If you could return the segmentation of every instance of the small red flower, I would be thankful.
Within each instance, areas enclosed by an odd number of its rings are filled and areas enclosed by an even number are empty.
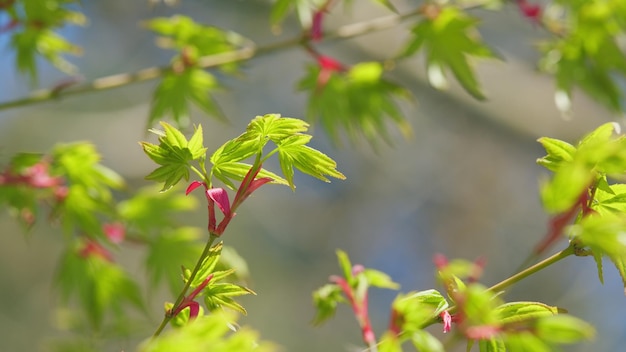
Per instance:
[[[317,81],[317,88],[318,90],[322,88],[327,84],[333,73],[345,71],[346,69],[340,62],[332,58],[327,56],[320,55],[316,57],[320,70]]]
[[[112,243],[117,244],[121,243],[125,237],[125,228],[123,224],[117,222],[115,223],[109,223],[103,225],[103,231],[107,237]]]
[[[452,317],[448,311],[442,311],[439,316],[442,320],[444,325],[443,328],[443,332],[446,333],[450,332],[451,331]]]
[[[90,239],[85,242],[84,245],[79,252],[79,255],[83,258],[87,259],[93,257],[101,258],[112,263],[113,259],[111,253],[99,243],[95,241]]]
[[[525,0],[518,0],[517,3],[518,7],[523,15],[527,18],[528,18],[536,22],[539,22],[541,15],[541,6],[537,4],[531,4],[529,3]]]

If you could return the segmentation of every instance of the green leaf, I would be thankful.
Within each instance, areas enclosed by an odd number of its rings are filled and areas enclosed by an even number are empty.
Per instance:
[[[119,265],[95,255],[84,257],[79,254],[80,246],[74,250],[70,250],[63,254],[57,274],[56,281],[61,290],[62,299],[66,302],[70,302],[71,298],[76,297],[82,309],[87,315],[92,326],[97,329],[101,328],[105,318],[111,316],[120,319],[126,319],[126,315],[121,314],[125,306],[130,305],[144,311],[143,300],[138,286]]]
[[[556,171],[561,164],[565,162],[571,162],[573,159],[577,148],[566,142],[556,139],[545,137],[538,139],[548,154],[548,155],[537,160],[538,164],[543,166],[552,171]]]
[[[145,264],[150,280],[151,287],[154,288],[163,280],[167,283],[171,293],[176,294],[182,289],[183,282],[180,270],[180,265],[187,266],[193,265],[195,258],[198,258],[202,252],[202,244],[198,242],[201,236],[200,231],[196,228],[184,227],[173,230],[164,231],[149,244],[147,256],[145,260]]]
[[[207,148],[204,147],[203,142],[203,133],[202,126],[198,125],[195,129],[194,133],[190,139],[187,146],[191,152],[193,159],[195,160],[205,156],[206,154]]]
[[[284,139],[307,131],[309,126],[305,121],[298,119],[287,117],[282,117],[278,114],[268,114],[256,117],[249,123],[245,133],[240,138],[243,140],[257,140],[262,145],[263,142],[268,139],[275,143],[279,143]]]
[[[443,343],[431,334],[424,330],[416,330],[411,335],[411,341],[416,349],[421,352],[443,352],[445,351]]]
[[[514,323],[546,316],[551,316],[559,313],[559,308],[551,306],[538,302],[510,302],[497,307],[495,310],[500,317],[500,323],[505,324]]]
[[[555,350],[554,347],[549,345],[540,338],[529,332],[522,331],[518,333],[506,334],[504,340],[505,350],[512,351],[525,351],[550,352]]]
[[[209,253],[204,260],[193,281],[190,286],[194,288],[198,286],[211,274],[212,274],[219,260],[223,246],[223,242],[221,241],[210,248]],[[184,279],[186,282],[189,278],[189,275],[184,275]]]
[[[198,204],[197,198],[188,196],[177,192],[158,192],[157,187],[152,186],[142,188],[135,192],[133,197],[121,202],[117,206],[117,211],[122,218],[129,226],[131,231],[136,231],[136,235],[146,239],[160,237],[163,231],[169,231],[169,228],[177,225],[176,220],[174,216],[178,213],[195,209]]]
[[[242,181],[252,166],[252,165],[246,163],[232,162],[226,162],[215,165],[212,169],[213,175],[229,187],[230,189],[235,190],[236,188],[231,180]],[[288,185],[288,181],[278,175],[263,168],[258,172],[257,178],[268,177],[273,180],[271,183],[283,185]]]
[[[294,167],[305,173],[328,182],[326,175],[345,180],[345,176],[336,170],[336,163],[326,155],[305,145],[310,141],[312,136],[300,133],[306,131],[309,126],[305,122],[294,118],[282,117],[278,114],[267,114],[263,116],[258,116],[250,122],[245,132],[238,137],[227,142],[216,151],[210,158],[212,165],[211,174],[227,185],[230,189],[237,189],[231,180],[242,180],[250,169],[249,165],[239,162],[256,155],[258,159],[254,162],[262,162],[278,150],[280,163],[285,179],[262,168],[257,177],[271,177],[274,183],[288,184],[292,189],[296,188],[293,182]],[[276,145],[276,150],[269,153],[261,160],[263,149],[270,140]]]
[[[286,179],[292,189],[296,188],[293,182],[294,167],[304,173],[326,182],[331,182],[326,176],[328,176],[340,179],[345,179],[344,175],[336,170],[337,165],[335,161],[321,152],[305,145],[309,140],[311,136],[301,135],[296,135],[283,139],[277,146],[280,164]]]
[[[572,207],[578,200],[582,193],[591,183],[594,176],[589,168],[579,162],[573,162],[562,166],[555,173],[551,180],[543,182],[540,190],[542,202],[545,208],[549,213],[554,214],[562,212]]]
[[[621,216],[604,214],[603,216],[588,216],[584,218],[578,223],[572,226],[572,236],[578,240],[582,246],[587,247],[591,249],[598,268],[598,274],[601,282],[603,281],[602,274],[602,257],[606,256],[613,262],[620,274],[625,288],[626,288],[626,244],[626,222]]]
[[[52,151],[51,175],[64,175],[68,184],[67,194],[63,202],[60,202],[55,210],[55,215],[59,217],[63,228],[67,233],[74,233],[77,229],[81,232],[93,235],[102,234],[101,227],[102,218],[114,216],[114,208],[112,191],[124,187],[124,180],[119,175],[99,163],[101,158],[94,146],[88,143],[58,144]]]
[[[345,300],[342,295],[342,291],[340,287],[334,284],[327,284],[313,292],[313,302],[316,309],[316,315],[313,321],[313,325],[318,325],[324,322],[333,316],[334,316],[338,303]]]
[[[589,340],[593,338],[595,334],[595,329],[589,324],[577,318],[567,315],[556,315],[538,320],[535,329],[537,336],[543,340],[553,343],[566,344],[576,343],[585,340]]]
[[[346,252],[343,251],[338,249],[337,251],[336,249],[336,253],[338,260],[339,266],[341,269],[343,273],[343,277],[350,282],[352,281],[353,277],[352,269],[352,265],[348,256]]]
[[[479,351],[482,352],[505,352],[507,351],[506,347],[504,343],[501,339],[497,339],[493,338],[495,339],[482,339],[478,341]],[[468,345],[474,341],[472,340],[468,341]]]
[[[219,83],[213,75],[199,68],[188,68],[180,72],[171,71],[164,75],[160,83],[154,91],[148,125],[152,125],[156,121],[170,116],[180,126],[185,126],[189,124],[190,118],[190,103],[193,103],[205,113],[210,116],[216,117],[221,120],[225,120],[225,118],[211,94],[220,89]]]
[[[204,352],[208,350],[215,352],[229,352],[233,351],[250,352],[264,352],[277,351],[277,348],[267,342],[260,340],[258,333],[245,327],[241,328],[235,334],[230,328],[236,321],[237,315],[224,313],[222,314],[212,314],[199,317],[192,323],[178,329],[173,329],[156,338],[151,338],[143,342],[139,349],[142,352],[169,352],[174,351],[197,352]]]
[[[563,23],[567,23],[567,31],[550,42],[544,43],[542,49],[544,56],[540,63],[541,69],[555,76],[557,85],[557,91],[569,98],[574,88],[579,87],[597,101],[615,111],[620,111],[623,107],[623,92],[620,86],[619,77],[626,74],[626,58],[617,41],[618,33],[624,24],[625,13],[623,6],[620,1],[598,2],[593,1],[583,2],[561,1],[564,11]],[[568,104],[562,108],[568,109]]]
[[[192,137],[192,145],[181,132],[171,125],[161,122],[164,131],[150,130],[159,136],[159,146],[146,142],[139,142],[145,153],[154,161],[161,166],[149,174],[146,178],[147,179],[165,183],[161,191],[166,191],[176,184],[182,179],[188,180],[189,176],[190,162],[194,160],[204,161],[205,154],[204,147],[201,146],[201,139],[197,134],[202,132],[200,125]]]
[[[371,269],[365,269],[362,273],[366,278],[368,285],[374,287],[392,289],[396,290],[400,288],[399,284],[393,281],[390,276],[383,272],[377,270]]]
[[[405,294],[399,294],[392,303],[393,309],[400,316],[401,328],[402,331],[413,332],[420,331],[428,323],[442,312],[448,308],[448,303],[444,297],[436,290],[432,289],[430,290],[409,292]]]
[[[388,144],[392,144],[392,138],[388,132],[388,125],[393,124],[406,139],[410,138],[413,134],[411,126],[406,120],[396,103],[399,98],[412,100],[411,92],[396,84],[382,78],[382,64],[374,62],[364,62],[356,65],[346,72],[334,72],[315,66],[309,67],[307,75],[299,82],[298,89],[309,92],[309,101],[307,111],[307,119],[313,122],[319,122],[335,143],[339,144],[341,139],[340,131],[344,132],[350,141],[354,144],[361,136],[375,147],[380,139],[384,139]]]
[[[14,3],[14,9],[11,13],[14,20],[20,23],[26,23],[32,25],[21,26],[13,32],[11,39],[11,46],[16,50],[16,64],[18,71],[28,74],[35,83],[37,79],[37,58],[42,57],[63,72],[76,73],[76,68],[63,57],[67,54],[81,55],[83,51],[80,47],[69,42],[56,31],[66,24],[82,25],[86,22],[85,15],[68,9],[74,1],[57,1],[31,0]]]
[[[272,26],[279,26],[291,11],[295,8],[297,15],[302,27],[306,29],[310,28],[313,16],[314,9],[318,8],[324,3],[320,0],[276,0],[270,15],[270,22]]]
[[[394,333],[388,331],[380,338],[380,342],[378,348],[379,352],[402,352],[402,343],[403,338],[395,335]]]
[[[477,21],[455,6],[447,6],[440,9],[437,14],[420,21],[412,30],[413,37],[404,48],[402,56],[411,56],[421,49],[425,51],[427,67],[431,84],[437,87],[445,86],[444,70],[450,70],[467,92],[477,99],[481,100],[485,98],[480,88],[474,72],[469,62],[469,57],[495,57],[491,50],[480,40],[477,30]]]

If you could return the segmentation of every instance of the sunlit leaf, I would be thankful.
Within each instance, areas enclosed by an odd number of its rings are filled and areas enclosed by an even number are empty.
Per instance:
[[[485,98],[480,88],[473,69],[469,61],[470,57],[495,57],[491,50],[482,42],[477,31],[478,21],[455,6],[447,6],[442,8],[432,9],[432,15],[428,15],[417,24],[412,30],[413,36],[404,48],[402,55],[409,56],[421,50],[425,51],[427,68],[431,70],[435,66],[443,69],[450,70],[462,86],[474,97],[481,100]],[[442,85],[437,81],[431,81],[436,86]],[[444,79],[442,75],[438,75],[439,79]]]

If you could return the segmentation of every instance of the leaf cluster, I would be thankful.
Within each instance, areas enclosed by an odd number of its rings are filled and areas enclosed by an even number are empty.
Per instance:
[[[541,44],[540,48],[544,55],[540,62],[540,66],[542,70],[555,76],[557,91],[557,96],[562,103],[556,105],[563,110],[569,110],[572,91],[577,87],[581,88],[592,97],[614,111],[623,111],[623,98],[624,93],[622,88],[623,78],[626,74],[626,57],[617,39],[625,33],[626,25],[626,7],[623,1],[613,0],[611,1],[558,1],[563,18],[550,21],[547,26],[559,26],[553,29],[559,33],[554,39]]]
[[[439,7],[434,5],[426,5],[423,9],[425,18],[417,23],[412,30],[412,37],[403,49],[402,56],[411,56],[423,49],[426,58],[427,72],[430,83],[437,88],[444,88],[448,85],[444,74],[449,70],[468,93],[477,99],[481,100],[485,98],[469,60],[473,58],[492,58],[496,56],[480,38],[477,28],[478,20],[470,16],[465,12],[454,6]]]
[[[608,123],[601,126],[586,136],[575,146],[563,141],[549,138],[542,138],[538,141],[546,148],[547,155],[537,161],[554,173],[550,179],[543,182],[541,189],[543,203],[547,210],[558,215],[580,206],[581,214],[570,228],[570,237],[581,253],[586,253],[584,249],[589,249],[597,264],[599,277],[602,282],[602,257],[607,256],[618,269],[626,288],[626,248],[623,235],[626,224],[622,211],[626,197],[626,188],[620,183],[626,170],[626,137],[622,134],[616,134],[616,124]],[[578,203],[583,199],[583,204]]]
[[[355,143],[361,135],[374,146],[381,137],[388,143],[392,142],[391,138],[387,131],[387,125],[391,123],[407,138],[412,135],[412,130],[410,125],[405,119],[396,102],[400,98],[409,100],[413,97],[408,90],[383,78],[383,65],[376,62],[364,62],[355,65],[346,72],[327,72],[324,67],[309,66],[307,74],[299,83],[298,88],[309,93],[309,100],[307,110],[307,118],[313,122],[319,121],[321,125],[337,144],[340,140],[340,131],[345,131],[350,141]],[[324,82],[319,81],[325,75],[329,75],[328,79]]]
[[[225,118],[211,94],[215,92],[221,88],[217,78],[212,74],[199,67],[198,60],[204,56],[232,52],[242,40],[238,35],[224,31],[218,28],[197,23],[187,16],[177,15],[168,18],[158,17],[146,22],[145,26],[161,36],[157,42],[163,47],[176,50],[178,54],[172,59],[172,69],[165,74],[153,94],[153,100],[148,122],[150,126],[156,121],[165,117],[170,117],[180,126],[189,125],[191,102],[208,115],[224,120]],[[222,71],[233,73],[236,69],[236,62],[221,65]]]
[[[11,45],[16,53],[16,66],[19,71],[30,76],[34,83],[37,79],[37,57],[42,57],[62,71],[69,73],[75,72],[75,67],[62,56],[66,54],[78,55],[82,54],[82,49],[65,39],[57,31],[67,24],[84,25],[86,20],[83,14],[73,10],[76,0],[18,0],[9,2],[9,6],[3,9],[8,15],[10,19],[10,27],[13,32],[11,36]]]
[[[233,314],[213,314],[200,317],[192,324],[187,325],[182,328],[172,330],[157,339],[152,339],[144,342],[138,351],[145,352],[163,352],[176,351],[199,352],[209,350],[219,352],[242,351],[266,352],[278,350],[277,348],[268,342],[260,341],[258,333],[245,327],[234,333],[229,327],[236,323],[237,316]]]

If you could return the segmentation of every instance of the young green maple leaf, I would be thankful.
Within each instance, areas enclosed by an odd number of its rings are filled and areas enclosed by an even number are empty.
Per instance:
[[[292,189],[296,188],[293,182],[294,168],[304,173],[328,182],[327,176],[345,180],[345,176],[336,170],[336,162],[321,152],[306,145],[310,140],[312,136],[301,133],[307,131],[308,123],[294,118],[282,117],[278,114],[267,114],[263,116],[258,116],[250,122],[245,132],[238,137],[227,142],[214,153],[210,158],[212,165],[211,174],[223,182],[231,188],[235,188],[232,180],[242,180],[250,169],[251,165],[240,162],[253,156],[260,158],[266,145],[271,142],[275,145],[275,149],[263,157],[263,161],[278,151],[279,162],[285,178],[264,169],[260,170],[257,177],[270,177],[273,183],[289,185]]]
[[[180,131],[165,122],[160,122],[165,131],[151,130],[155,134],[159,135],[159,145],[146,142],[139,142],[145,153],[154,161],[161,166],[149,174],[146,179],[164,183],[162,190],[164,192],[179,182],[182,178],[189,179],[190,162],[194,160],[204,161],[206,150],[203,145],[202,127],[199,125],[192,136],[188,141]]]
[[[480,88],[474,71],[469,62],[469,57],[496,57],[493,53],[480,39],[476,27],[478,20],[474,19],[458,8],[449,6],[437,10],[438,12],[431,17],[420,21],[412,30],[413,36],[409,41],[402,53],[403,56],[411,56],[421,49],[425,51],[429,81],[435,88],[442,88],[446,87],[445,71],[450,70],[465,90],[477,99],[483,100],[485,97]]]

